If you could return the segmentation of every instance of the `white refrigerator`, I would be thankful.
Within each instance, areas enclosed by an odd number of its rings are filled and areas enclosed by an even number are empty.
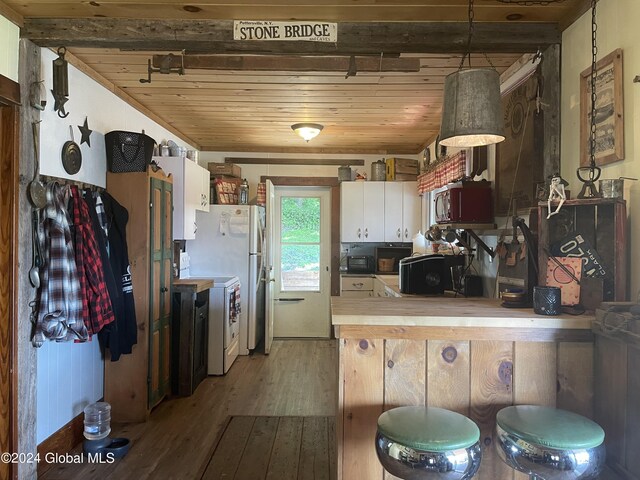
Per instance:
[[[186,250],[190,257],[190,275],[194,277],[235,276],[239,277],[241,286],[240,298],[241,302],[239,347],[239,355],[246,355],[253,350],[262,338],[264,333],[264,268],[262,252],[264,248],[265,208],[260,206],[238,205],[210,205],[210,212],[198,211],[196,215],[196,239],[186,241]]]

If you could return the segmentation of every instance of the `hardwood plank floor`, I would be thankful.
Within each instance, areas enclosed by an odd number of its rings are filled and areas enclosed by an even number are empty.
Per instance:
[[[330,425],[335,424],[335,417],[299,416],[272,417],[254,416],[233,416],[227,425],[215,449],[214,453],[202,479],[251,480],[330,480],[330,471],[335,470],[336,465],[330,463],[328,445],[330,440],[327,435]],[[253,424],[249,429],[246,424]]]
[[[274,342],[270,355],[255,354],[238,358],[227,375],[220,377],[207,377],[191,397],[166,399],[152,413],[148,423],[113,425],[111,437],[126,437],[132,440],[132,448],[126,457],[109,464],[72,464],[56,465],[43,476],[43,480],[65,480],[99,478],[105,480],[179,479],[184,480],[199,479],[202,475],[216,442],[230,415],[279,416],[335,416],[337,379],[336,374],[336,340],[283,340]],[[264,426],[265,436],[269,426]]]

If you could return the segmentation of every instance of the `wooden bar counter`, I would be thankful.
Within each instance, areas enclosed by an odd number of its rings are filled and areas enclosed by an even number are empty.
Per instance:
[[[483,457],[477,479],[482,480],[524,479],[529,478],[504,466],[493,449],[493,430],[497,411],[511,404],[534,404],[555,406],[592,417],[593,379],[593,338],[591,327],[594,317],[589,315],[548,317],[536,315],[532,309],[509,309],[501,307],[499,300],[436,297],[362,298],[331,297],[332,320],[339,343],[338,405],[337,414],[338,480],[387,480],[396,478],[384,472],[376,456],[374,445],[377,418],[383,411],[402,405],[427,405],[450,409],[470,417],[480,426]]]

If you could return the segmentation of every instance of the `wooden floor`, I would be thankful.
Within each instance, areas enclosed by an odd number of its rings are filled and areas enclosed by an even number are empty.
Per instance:
[[[282,479],[301,480],[336,480],[335,417],[299,417],[233,416],[226,426],[203,476],[202,480],[278,480]]]
[[[274,342],[270,355],[255,354],[238,358],[226,376],[210,377],[203,381],[191,397],[165,400],[152,413],[149,421],[142,424],[114,425],[111,437],[126,437],[132,440],[132,448],[126,457],[110,464],[57,465],[41,477],[46,480],[99,479],[121,480],[166,479],[193,480],[198,479],[207,466],[214,447],[230,416],[335,416],[337,369],[336,340],[285,340]]]

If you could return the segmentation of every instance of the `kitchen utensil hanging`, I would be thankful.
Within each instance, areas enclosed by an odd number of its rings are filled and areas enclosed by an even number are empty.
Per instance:
[[[70,128],[71,140],[66,142],[63,146],[61,156],[63,166],[66,172],[71,175],[78,173],[82,164],[82,154],[80,148],[77,143],[75,143],[73,136],[73,129],[71,125]]]
[[[39,122],[32,123],[32,128],[34,152],[34,176],[28,187],[28,193],[31,202],[36,209],[42,209],[46,204],[46,190],[44,186],[40,181],[39,176]]]
[[[40,277],[39,270],[42,265],[42,262],[40,252],[38,234],[38,214],[37,210],[33,210],[32,215],[32,266],[29,272],[29,279],[32,286],[36,289],[40,287]]]

